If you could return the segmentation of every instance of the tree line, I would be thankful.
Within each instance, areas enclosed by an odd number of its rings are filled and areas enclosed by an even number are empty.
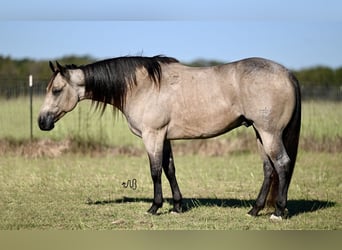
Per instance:
[[[28,77],[31,73],[34,78],[34,82],[37,83],[46,85],[51,75],[51,71],[48,65],[48,60],[13,59],[12,58],[0,55],[0,90],[7,88],[22,85],[28,82]],[[342,66],[336,69],[324,66],[316,66],[297,70],[292,70],[297,77],[302,87],[307,89],[311,87],[328,87],[341,88],[342,84]],[[71,64],[82,65],[97,61],[90,56],[66,56],[57,60],[62,64]],[[220,64],[224,62],[213,60],[209,60],[199,59],[186,64],[190,66],[211,66]],[[1,92],[0,95],[4,95]]]
[[[36,81],[44,81],[48,80],[51,76],[51,70],[47,60],[33,60],[25,58],[26,59],[13,59],[9,57],[0,56],[0,86],[3,85],[9,86],[12,84],[17,84],[17,82],[22,80],[26,80],[31,73]],[[61,64],[86,64],[90,63],[94,61],[90,56],[68,56],[58,59]]]

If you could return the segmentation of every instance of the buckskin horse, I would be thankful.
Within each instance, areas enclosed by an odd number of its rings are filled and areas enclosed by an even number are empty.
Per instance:
[[[170,140],[200,138],[210,138],[227,132],[242,125],[252,126],[255,131],[258,145],[263,161],[264,179],[258,196],[254,205],[248,214],[254,216],[265,206],[266,200],[272,200],[275,210],[271,219],[281,219],[285,216],[288,190],[296,160],[301,122],[301,100],[299,84],[294,75],[284,67],[272,61],[260,58],[251,58],[212,67],[191,67],[181,64],[174,58],[162,56],[146,57],[137,56],[131,57],[127,56],[104,60],[81,66],[49,63],[53,73],[47,88],[45,100],[41,108],[38,121],[41,130],[50,130],[54,128],[54,124],[68,112],[74,109],[78,102],[84,99],[91,99],[104,110],[107,104],[113,105],[115,110],[120,110],[127,120],[130,130],[143,140],[148,155],[154,190],[153,202],[148,212],[154,215],[163,203],[161,176],[163,169],[171,186],[174,212],[182,212],[182,196],[176,179],[173,155]]]

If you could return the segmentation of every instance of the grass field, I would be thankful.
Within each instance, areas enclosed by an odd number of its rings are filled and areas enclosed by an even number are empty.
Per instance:
[[[261,184],[262,170],[258,156],[252,153],[246,153],[220,157],[184,156],[176,158],[178,180],[185,199],[186,212],[178,215],[170,214],[171,205],[166,201],[158,216],[145,215],[145,211],[149,208],[152,198],[152,182],[149,175],[148,163],[145,157],[112,156],[92,157],[85,155],[66,154],[62,157],[30,159],[12,156],[3,156],[0,160],[0,188],[2,197],[0,203],[0,229],[202,229],[342,229],[341,206],[341,197],[342,189],[340,168],[342,164],[342,160],[339,154],[311,153],[301,154],[289,193],[289,219],[277,223],[269,221],[269,214],[264,210],[258,218],[247,217],[246,213],[256,196]],[[123,187],[121,183],[134,178],[138,181],[136,190]],[[164,195],[166,199],[171,197],[170,190],[165,178],[163,178]]]
[[[185,212],[176,216],[168,212],[171,207],[168,201],[171,195],[167,180],[163,176],[163,190],[166,201],[158,216],[145,215],[152,201],[152,182],[150,176],[147,157],[143,151],[141,141],[130,133],[120,117],[114,118],[109,108],[101,119],[90,108],[90,104],[85,102],[59,122],[52,132],[40,132],[34,123],[34,142],[29,142],[29,107],[27,98],[8,100],[0,100],[1,119],[0,128],[0,188],[1,192],[0,207],[0,229],[190,229],[342,229],[342,171],[341,143],[342,133],[342,103],[324,102],[307,102],[303,103],[302,145],[294,175],[289,192],[289,218],[280,222],[269,221],[269,211],[264,210],[258,218],[247,218],[246,214],[257,195],[262,181],[262,167],[260,158],[253,148],[254,144],[240,150],[221,151],[220,147],[225,146],[229,147],[242,146],[237,141],[254,141],[253,130],[241,128],[203,145],[199,142],[182,142],[176,142],[175,160],[179,184],[184,197]],[[136,190],[122,187],[122,183],[133,179],[137,180]],[[45,148],[53,148],[56,143],[58,154],[35,154]],[[35,122],[42,99],[37,97],[34,101],[34,120]],[[81,143],[70,146],[65,142],[65,138],[69,138],[68,143],[76,140]],[[100,150],[92,145],[100,144],[104,146],[106,150]],[[114,151],[117,146],[126,148],[122,151]],[[78,145],[83,149],[78,151]],[[183,148],[197,148],[191,150]]]

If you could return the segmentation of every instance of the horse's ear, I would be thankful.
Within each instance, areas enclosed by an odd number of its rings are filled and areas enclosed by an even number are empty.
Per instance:
[[[65,68],[61,65],[60,65],[58,61],[56,61],[56,65],[58,70],[61,71],[65,70],[63,69]]]
[[[67,75],[67,69],[58,63],[58,61],[56,61],[57,68],[58,70],[61,74],[61,75],[66,77]]]
[[[52,62],[50,61],[49,60],[49,65],[53,73],[55,73],[56,70]]]

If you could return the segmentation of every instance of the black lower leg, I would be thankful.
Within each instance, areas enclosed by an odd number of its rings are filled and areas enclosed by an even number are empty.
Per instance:
[[[279,217],[279,216],[283,217],[285,214],[285,210],[287,206],[287,196],[289,184],[289,178],[291,178],[290,174],[288,170],[288,165],[289,167],[290,162],[289,158],[285,156],[278,158],[278,161],[275,168],[277,172],[279,177],[279,181],[278,196],[276,200],[276,207],[275,212],[274,214]]]
[[[264,164],[264,180],[257,198],[253,208],[247,213],[253,216],[257,216],[258,212],[262,209],[264,208],[266,200],[267,197],[269,192],[272,180],[272,177],[271,179],[273,169],[272,166],[269,161],[265,161]]]
[[[283,217],[285,215],[285,211],[287,204],[287,192],[286,181],[279,177],[279,183],[278,196],[276,201],[276,205],[274,214],[279,217],[279,216]]]
[[[170,141],[166,140],[164,143],[163,158],[163,162],[162,167],[163,165],[164,172],[170,184],[171,189],[173,198],[173,212],[177,212],[178,213],[182,212],[182,197],[177,181],[175,173],[175,169],[172,151]]]
[[[153,182],[154,190],[154,196],[152,205],[148,211],[148,212],[152,214],[156,214],[158,209],[163,206],[163,198],[162,191],[161,178],[162,168],[160,162],[158,165],[158,161],[155,160],[150,158],[151,170],[151,174]]]

